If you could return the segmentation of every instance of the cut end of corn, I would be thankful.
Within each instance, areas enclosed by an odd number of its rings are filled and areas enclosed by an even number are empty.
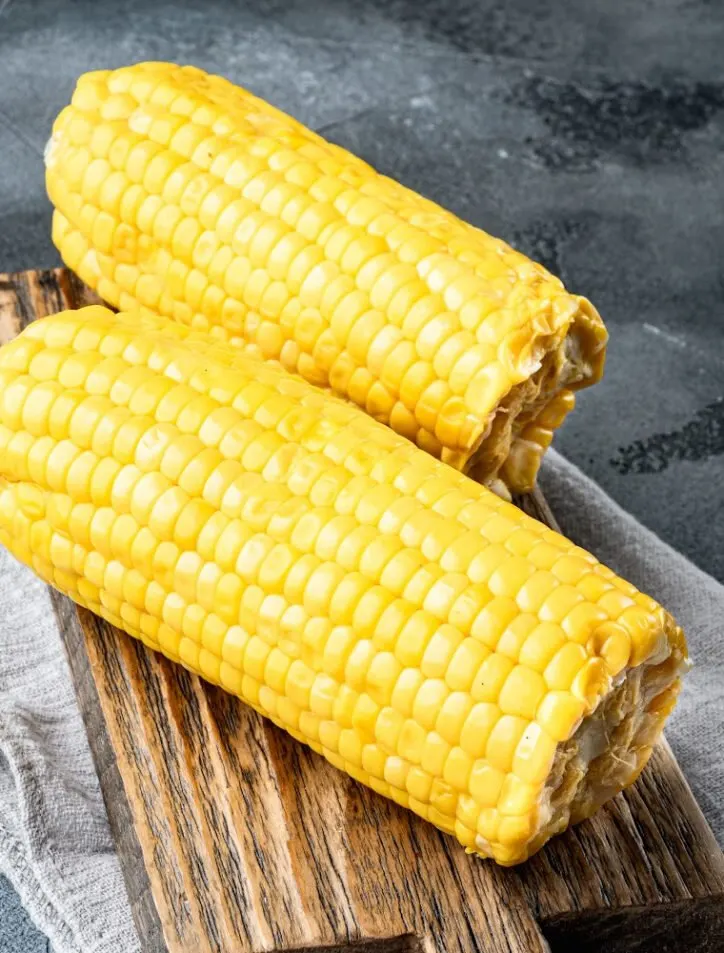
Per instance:
[[[91,307],[38,321],[0,351],[0,542],[46,581],[132,636],[239,697],[350,775],[456,836],[466,848],[508,865],[525,859],[555,833],[587,815],[638,775],[673,704],[687,659],[684,637],[666,611],[573,544],[351,406],[207,334],[162,317]]]
[[[47,188],[55,207],[53,237],[65,262],[114,307],[155,312],[226,339],[350,401],[435,456],[491,486],[522,492],[533,487],[541,456],[573,403],[573,392],[601,377],[607,333],[589,301],[568,293],[559,280],[515,250],[385,176],[340,147],[329,143],[289,116],[225,80],[192,67],[153,63],[82,75],[69,106],[57,117],[47,155]]]

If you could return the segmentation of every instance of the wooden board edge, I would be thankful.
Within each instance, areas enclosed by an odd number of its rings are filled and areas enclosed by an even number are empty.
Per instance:
[[[604,950],[608,953],[679,953],[684,950],[688,953],[720,953],[724,948],[724,894],[716,896],[647,906],[636,906],[606,910],[580,911],[574,914],[564,914],[542,921],[541,927],[553,953],[599,953]]]
[[[685,948],[688,953],[718,953],[724,949],[724,899],[723,895],[648,906],[578,911],[543,919],[539,925],[551,953],[597,953],[604,948],[607,953],[676,953]],[[167,949],[125,790],[110,743],[85,647],[85,637],[75,607],[68,599],[51,590],[53,605],[60,624],[69,663],[121,866],[136,928],[143,939],[144,953],[166,953]],[[424,942],[413,934],[382,940],[370,940],[344,946],[307,947],[286,953],[424,953]]]
[[[121,869],[136,929],[143,942],[144,953],[166,953],[166,946],[140,844],[137,838],[132,814],[114,752],[111,745],[85,645],[85,638],[75,605],[54,589],[48,588],[66,653],[79,707],[84,724]]]

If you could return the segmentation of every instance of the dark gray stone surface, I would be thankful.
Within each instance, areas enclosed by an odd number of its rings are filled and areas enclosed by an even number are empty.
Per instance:
[[[0,953],[50,953],[49,941],[34,926],[23,908],[17,895],[10,884],[4,877],[0,876]]]
[[[585,395],[555,444],[651,528],[720,579],[724,579],[724,370],[724,4],[713,0],[391,0],[194,0],[84,0],[80,2],[0,0],[0,271],[58,263],[49,235],[50,208],[44,194],[41,154],[53,117],[68,99],[78,73],[149,58],[195,63],[247,86],[409,185],[541,260],[599,307],[612,333],[606,381]]]
[[[612,332],[606,382],[583,397],[556,444],[644,522],[718,577],[724,578],[724,521],[717,512],[724,484],[724,338],[723,277],[724,143],[724,5],[703,0],[626,0],[609,3],[460,0],[316,0],[172,3],[143,1],[62,3],[9,1],[0,16],[0,268],[54,264],[40,157],[53,116],[69,98],[75,77],[82,71],[154,57],[196,63],[250,87],[406,183],[537,257],[598,305]]]

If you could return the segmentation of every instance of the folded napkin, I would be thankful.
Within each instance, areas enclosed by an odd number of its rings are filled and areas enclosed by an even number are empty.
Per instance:
[[[135,953],[140,950],[86,737],[46,588],[0,548],[0,871],[10,879],[36,924],[48,935],[56,953]],[[724,843],[724,762],[719,741],[724,731],[724,642],[721,621],[724,617],[724,588],[639,524],[574,467],[555,453],[547,454],[541,478],[543,489],[565,533],[616,571],[666,606],[686,630],[695,664],[676,710],[668,724],[667,735],[720,845]]]

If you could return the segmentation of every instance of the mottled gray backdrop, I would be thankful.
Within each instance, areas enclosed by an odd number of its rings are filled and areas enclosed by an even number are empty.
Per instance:
[[[54,115],[68,99],[78,73],[152,58],[197,64],[247,86],[390,174],[537,258],[599,307],[612,333],[606,381],[583,396],[556,445],[648,526],[721,580],[724,573],[724,334],[724,3],[710,0],[273,0],[191,2],[142,0],[0,0],[0,272],[59,263],[49,237],[50,210],[43,189],[42,152]],[[9,891],[0,884],[0,951],[41,951],[45,944],[24,921]]]

